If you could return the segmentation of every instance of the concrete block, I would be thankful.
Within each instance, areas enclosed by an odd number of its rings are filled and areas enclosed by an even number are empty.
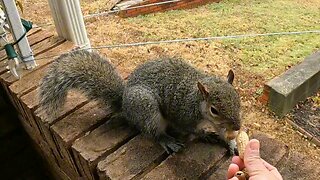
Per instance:
[[[291,68],[281,75],[273,79],[267,83],[264,88],[264,93],[263,98],[267,103],[269,108],[273,111],[280,117],[284,116],[287,113],[296,105],[296,103],[307,98],[309,96],[316,92],[320,87],[320,51],[319,51],[306,58],[303,62]]]

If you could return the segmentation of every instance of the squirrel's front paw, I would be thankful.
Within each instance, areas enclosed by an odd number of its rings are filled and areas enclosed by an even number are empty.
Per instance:
[[[232,141],[231,139],[228,143],[229,150],[228,148],[229,151],[229,153],[231,156],[238,155],[239,155],[236,142],[234,138]]]
[[[162,138],[159,143],[165,150],[168,154],[172,154],[172,153],[180,151],[184,146],[184,144],[177,141],[173,138],[169,136],[165,136],[165,138]]]
[[[202,140],[202,141],[214,144],[219,142],[220,141],[219,139],[219,135],[213,132],[210,132],[202,134],[198,137]]]

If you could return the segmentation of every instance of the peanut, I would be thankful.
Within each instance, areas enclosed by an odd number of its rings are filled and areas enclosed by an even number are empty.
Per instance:
[[[244,159],[244,154],[246,146],[249,142],[249,138],[246,132],[242,130],[240,130],[236,138],[237,148],[238,148],[239,156],[242,159]],[[249,179],[248,173],[247,173],[244,168],[243,171],[240,171],[236,172],[235,177],[236,177],[240,180],[244,180]]]
[[[244,157],[244,153],[247,143],[248,145],[249,139],[249,138],[246,132],[242,130],[240,130],[236,138],[237,145],[239,154],[239,156],[242,160]]]

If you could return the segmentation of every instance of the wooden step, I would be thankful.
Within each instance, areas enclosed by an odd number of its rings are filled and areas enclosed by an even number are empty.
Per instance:
[[[219,145],[213,145],[206,143],[202,143],[199,142],[191,144],[181,153],[171,156],[164,161],[158,166],[153,169],[141,179],[172,179],[202,179],[210,169],[215,167],[226,156],[227,150]]]
[[[19,80],[15,79],[11,74],[7,73],[2,73],[0,77],[2,85],[4,86],[11,100],[20,114],[22,124],[42,153],[42,156],[46,158],[48,162],[54,166],[60,168],[60,164],[65,163],[61,161],[57,163],[62,159],[58,157],[59,154],[56,150],[53,141],[49,141],[42,128],[40,127],[48,127],[46,132],[52,136],[48,126],[46,126],[39,120],[34,112],[38,104],[37,93],[37,87],[41,79],[45,74],[49,64],[58,56],[62,53],[68,52],[74,48],[74,44],[58,37],[54,37],[52,33],[47,32],[40,29],[41,30],[34,31],[29,37],[31,47],[38,65],[34,70],[21,70],[22,78]],[[1,69],[1,73],[5,70]],[[2,65],[0,68],[4,68]],[[68,111],[71,109],[65,109]],[[64,172],[59,174],[65,174]]]
[[[68,170],[73,177],[77,178],[81,176],[79,171],[77,169],[76,163],[74,159],[72,154],[71,147],[74,141],[78,138],[93,130],[100,125],[107,121],[111,114],[111,110],[104,107],[100,105],[96,102],[89,102],[89,103],[80,108],[66,117],[52,125],[51,130],[52,130],[54,139],[57,145],[59,151],[63,159],[67,160],[68,165],[73,168]]]
[[[146,170],[154,167],[154,163],[158,164],[160,160],[160,162],[167,157],[166,152],[159,145],[152,141],[143,137],[143,136],[139,135],[130,141],[113,153],[98,163],[98,171],[99,179],[130,179],[135,178],[141,174]]]
[[[96,129],[76,140],[73,145],[72,148],[76,163],[81,174],[85,179],[95,179],[97,176],[96,171],[96,167],[99,161],[112,153],[131,139],[138,133],[131,128],[124,124],[119,123],[119,119],[111,119]]]

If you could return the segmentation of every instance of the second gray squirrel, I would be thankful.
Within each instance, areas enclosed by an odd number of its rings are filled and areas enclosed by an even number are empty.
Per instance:
[[[241,122],[240,117],[240,99],[235,89],[232,85],[234,74],[230,70],[226,81],[212,75],[208,75],[180,59],[176,58],[164,58],[155,60],[151,60],[137,67],[129,76],[127,82],[122,79],[120,75],[111,63],[104,57],[95,52],[89,52],[85,50],[81,50],[64,54],[57,58],[50,66],[48,71],[40,85],[39,96],[40,102],[38,111],[42,112],[46,118],[54,118],[63,107],[66,100],[67,92],[71,89],[76,89],[82,91],[90,100],[98,100],[107,106],[111,106],[113,112],[118,112],[123,114],[127,122],[146,135],[150,136],[162,146],[168,153],[177,152],[185,146],[176,135],[188,136],[191,135],[205,139],[211,142],[220,141],[229,146],[231,155],[236,149],[236,145],[234,140],[227,139],[224,134],[227,131],[236,131],[240,129]],[[216,134],[208,133],[199,127],[205,122],[210,122],[218,132]]]

